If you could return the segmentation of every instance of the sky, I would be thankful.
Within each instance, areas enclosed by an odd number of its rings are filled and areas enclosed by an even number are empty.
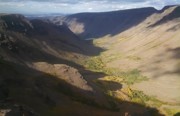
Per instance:
[[[167,5],[175,5],[180,4],[180,0],[0,0],[0,12],[3,13],[14,13],[29,14],[56,13],[60,13],[67,14],[71,13],[88,12],[101,12],[117,10],[129,9],[133,8],[148,7],[154,7],[157,9],[163,9],[161,8]]]

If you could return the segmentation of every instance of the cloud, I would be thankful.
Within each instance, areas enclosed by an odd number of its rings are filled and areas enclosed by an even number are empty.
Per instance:
[[[0,0],[0,10],[1,12],[20,13],[68,13],[87,12],[98,12],[107,11],[118,10],[134,8],[145,7],[154,7],[158,9],[160,9],[166,5],[180,4],[180,0]]]

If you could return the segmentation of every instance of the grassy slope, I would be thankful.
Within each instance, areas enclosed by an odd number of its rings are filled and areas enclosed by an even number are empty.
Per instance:
[[[86,62],[88,68],[92,70],[97,71],[103,72],[109,75],[102,80],[115,81],[120,83],[135,84],[129,88],[133,88],[133,96],[131,100],[136,102],[143,103],[147,104],[151,106],[155,106],[168,115],[172,115],[180,111],[180,107],[178,104],[180,103],[179,98],[180,93],[179,90],[180,86],[179,85],[180,82],[179,77],[179,51],[180,43],[179,39],[180,35],[178,26],[179,24],[179,19],[172,20],[168,22],[157,25],[154,27],[149,27],[165,16],[172,12],[175,7],[165,10],[163,13],[155,14],[147,18],[145,21],[138,25],[115,36],[108,36],[95,40],[94,43],[95,45],[106,49],[106,51],[101,53],[101,55],[96,57],[92,58]],[[107,93],[114,97],[122,96],[122,94],[117,94],[118,92],[111,91]],[[100,86],[105,86],[102,88],[109,88],[107,83],[103,83],[99,81]],[[126,95],[123,99],[127,99]],[[163,107],[169,104],[166,108]],[[109,86],[113,86],[110,83]],[[145,77],[141,75],[145,75],[146,79]],[[144,93],[140,92],[143,91]],[[168,78],[171,77],[171,79]]]

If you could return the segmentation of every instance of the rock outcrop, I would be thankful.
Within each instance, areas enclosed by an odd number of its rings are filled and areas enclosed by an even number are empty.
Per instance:
[[[84,80],[83,76],[80,74],[78,70],[70,66],[63,64],[50,64],[43,62],[38,62],[40,63],[35,63],[34,65],[36,69],[41,71],[44,72],[48,73],[57,77],[64,80],[68,83],[74,86],[83,90],[89,91],[93,91],[93,90],[88,84],[86,80]]]

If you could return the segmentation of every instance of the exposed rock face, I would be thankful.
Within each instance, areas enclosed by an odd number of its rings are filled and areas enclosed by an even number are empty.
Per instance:
[[[0,46],[3,48],[5,48],[12,51],[14,50],[14,52],[17,48],[15,44],[14,43],[16,40],[14,38],[7,35],[3,33],[0,33]]]
[[[4,14],[6,15],[0,15],[0,21],[1,19],[0,23],[1,22],[0,24],[2,29],[14,31],[22,33],[25,33],[30,30],[34,28],[33,27],[29,20],[28,20],[22,15],[14,14],[10,15],[6,14],[8,15]]]
[[[93,91],[93,89],[88,85],[86,80],[84,80],[82,75],[80,74],[78,70],[70,66],[63,64],[50,64],[43,62],[38,62],[40,63],[36,63],[34,64],[37,70],[41,70],[40,71],[48,73],[58,77],[59,78],[64,80],[70,84],[73,85],[78,88],[89,91]]]
[[[20,105],[14,104],[16,105],[8,104],[0,104],[2,106],[4,106],[4,108],[0,108],[0,116],[40,116],[32,110],[26,106]]]

